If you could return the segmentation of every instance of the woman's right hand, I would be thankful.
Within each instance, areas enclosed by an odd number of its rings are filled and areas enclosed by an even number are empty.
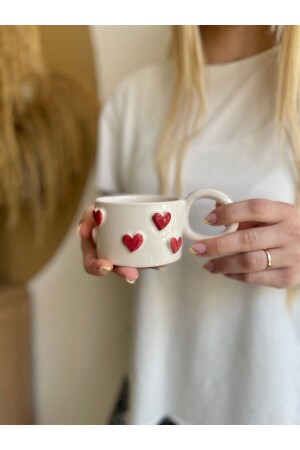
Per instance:
[[[108,260],[102,259],[98,259],[97,256],[96,246],[92,236],[92,232],[95,226],[95,222],[93,216],[94,205],[90,205],[84,210],[78,226],[78,233],[81,238],[81,246],[83,254],[83,261],[86,272],[92,275],[105,276],[112,272],[127,280],[131,285],[139,276],[138,268],[115,266]]]

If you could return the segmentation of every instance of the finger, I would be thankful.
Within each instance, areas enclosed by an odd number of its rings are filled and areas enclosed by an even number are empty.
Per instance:
[[[94,207],[95,206],[91,205],[85,209],[79,222],[78,233],[80,237],[87,239],[91,236],[92,231],[95,226],[95,220],[94,222],[93,211]]]
[[[294,286],[299,283],[296,274],[292,273],[290,269],[277,269],[275,270],[266,270],[259,272],[243,274],[225,274],[226,277],[253,285],[260,285],[278,288],[289,288]]]
[[[212,273],[234,274],[241,273],[248,273],[261,271],[266,269],[268,265],[268,258],[264,250],[261,250],[251,252],[241,253],[235,255],[222,257],[208,261],[203,267]],[[288,259],[285,255],[285,251],[281,248],[277,249],[273,248],[268,250],[270,251],[272,264],[270,270],[288,267]]]
[[[102,259],[98,259],[97,256],[96,246],[95,245],[91,238],[87,239],[81,239],[81,245],[84,257],[84,266],[86,271],[90,274],[104,276],[112,271],[123,278],[130,282],[135,281],[139,276],[138,269],[130,267],[125,267],[113,266],[110,260]]]
[[[191,247],[190,252],[198,256],[219,256],[247,252],[257,250],[280,247],[282,243],[281,231],[279,225],[272,225],[265,227],[260,227],[237,231],[230,234],[204,240],[198,242]]]
[[[238,225],[238,230],[246,229],[250,228],[254,228],[258,226],[260,226],[261,225],[257,222],[251,221],[247,221],[249,222],[240,222]],[[217,208],[224,205],[216,201],[215,205],[216,207]],[[207,221],[205,218],[204,220],[205,224]]]
[[[137,268],[132,267],[118,266],[114,266],[113,272],[125,279],[129,282],[133,282],[137,280],[139,277],[139,272]]]
[[[274,224],[286,219],[290,215],[294,214],[295,210],[294,206],[287,203],[261,199],[252,199],[250,200],[240,201],[225,205],[220,206],[211,212],[205,219],[206,222],[212,225],[228,225],[233,223],[246,222],[250,221],[253,222],[260,222]]]
[[[112,271],[113,267],[112,263],[108,260],[102,259],[98,259],[95,245],[91,239],[81,239],[81,246],[83,253],[83,257],[84,265],[86,272],[93,275],[97,275],[104,276],[108,274],[108,273]]]

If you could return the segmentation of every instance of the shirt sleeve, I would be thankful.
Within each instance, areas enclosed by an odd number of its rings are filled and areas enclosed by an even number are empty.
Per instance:
[[[118,159],[118,152],[120,152],[121,126],[120,116],[118,115],[117,100],[116,95],[105,104],[100,114],[98,130],[98,140],[96,162],[96,175],[95,186],[98,192],[110,192],[115,193],[120,192],[120,186],[118,173],[119,169]]]

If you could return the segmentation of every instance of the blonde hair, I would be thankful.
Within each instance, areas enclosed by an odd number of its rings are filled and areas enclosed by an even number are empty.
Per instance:
[[[4,208],[7,227],[13,228],[24,216],[24,210],[28,210],[36,231],[36,238],[44,238],[52,225],[55,213],[66,205],[73,194],[73,186],[84,174],[94,155],[96,144],[98,105],[95,93],[88,83],[71,74],[49,72],[42,53],[42,43],[38,26],[0,26],[0,206]]]
[[[296,168],[299,180],[300,182],[300,132],[299,128],[300,84],[300,26],[279,26],[280,53],[278,69],[277,103],[276,114],[281,131],[283,131],[289,140],[294,153]],[[299,183],[297,195],[297,205],[298,207],[300,198],[299,193],[300,183]]]
[[[170,192],[169,180],[170,162],[176,156],[175,185],[171,190],[177,195],[181,195],[183,159],[188,147],[189,141],[193,135],[199,131],[201,122],[205,115],[206,106],[204,76],[204,59],[199,26],[174,26],[172,30],[173,34],[172,48],[175,72],[174,88],[172,101],[169,114],[156,155],[156,163],[161,192],[165,194]],[[277,95],[277,105],[275,113],[280,130],[290,141],[294,153],[298,175],[300,172],[300,137],[299,114],[300,62],[300,26],[292,26],[272,26],[270,31],[276,33],[279,46],[279,53]]]

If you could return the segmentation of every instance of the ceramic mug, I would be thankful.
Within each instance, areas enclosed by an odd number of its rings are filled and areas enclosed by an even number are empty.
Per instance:
[[[99,197],[95,200],[95,207],[93,213],[96,225],[96,234],[95,238],[98,258],[110,260],[114,265],[136,267],[152,267],[165,265],[177,261],[181,256],[183,235],[194,241],[217,236],[204,236],[192,229],[189,222],[189,212],[192,205],[195,201],[204,198],[214,200],[222,204],[232,203],[231,199],[222,192],[212,189],[205,189],[190,193],[186,198],[181,199],[157,195],[119,195]],[[220,235],[236,231],[238,224],[230,224]]]

